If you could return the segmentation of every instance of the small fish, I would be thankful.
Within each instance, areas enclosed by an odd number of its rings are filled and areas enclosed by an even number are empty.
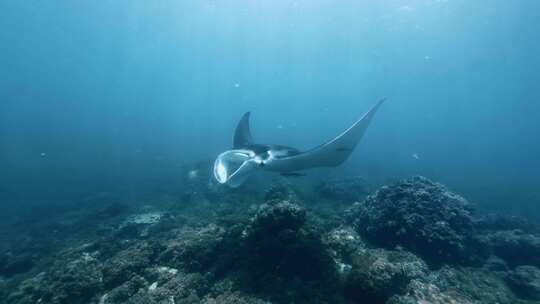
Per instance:
[[[282,176],[287,177],[302,177],[307,175],[305,173],[291,172],[284,172],[279,174]]]

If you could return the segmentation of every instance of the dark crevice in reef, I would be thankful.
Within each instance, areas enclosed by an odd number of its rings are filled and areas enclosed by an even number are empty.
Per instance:
[[[516,217],[477,214],[473,205],[461,196],[424,177],[413,177],[372,191],[363,179],[356,177],[322,183],[312,192],[296,189],[288,183],[277,182],[261,194],[254,186],[231,190],[211,185],[205,177],[186,180],[180,194],[134,204],[108,202],[76,211],[72,210],[23,225],[5,225],[0,254],[0,304],[50,303],[54,304],[179,303],[340,303],[344,304],[361,303],[538,303],[540,299],[540,234],[537,225]]]

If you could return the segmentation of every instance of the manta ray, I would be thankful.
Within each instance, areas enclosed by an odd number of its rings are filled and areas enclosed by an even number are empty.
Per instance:
[[[276,172],[286,176],[303,176],[299,171],[320,167],[334,167],[343,163],[351,154],[365,133],[374,115],[385,99],[382,99],[341,134],[329,141],[323,144],[308,150],[302,151],[288,146],[268,144],[259,144],[254,142],[250,129],[250,112],[246,112],[241,118],[236,128],[233,139],[233,149],[221,153],[215,161],[213,171],[215,179],[221,184],[225,184],[231,187],[237,187],[244,183],[251,174],[260,171]]]

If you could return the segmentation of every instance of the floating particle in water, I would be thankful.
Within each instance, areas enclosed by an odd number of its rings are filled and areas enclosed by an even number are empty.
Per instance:
[[[234,87],[237,88],[241,87],[240,86],[240,83],[234,83]]]
[[[47,154],[43,152],[41,153],[40,154],[41,157],[46,157],[47,155]]]
[[[414,159],[419,160],[420,159],[420,155],[417,153],[413,153],[412,156]]]
[[[188,178],[192,180],[198,178],[199,175],[199,171],[197,170],[190,170],[188,173]]]
[[[423,59],[427,61],[432,59],[432,57],[428,55],[426,55],[423,57],[425,58]]]
[[[280,124],[275,127],[278,129],[283,129],[284,127],[284,126]]]

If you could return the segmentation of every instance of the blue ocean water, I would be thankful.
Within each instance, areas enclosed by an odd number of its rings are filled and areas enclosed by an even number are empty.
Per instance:
[[[389,98],[375,118],[360,147],[343,166],[320,174],[362,175],[379,182],[420,174],[443,182],[479,205],[538,218],[540,198],[539,86],[540,80],[540,2],[532,0],[514,1],[419,0],[347,1],[312,0],[246,1],[6,1],[0,1],[0,202],[2,211],[15,206],[43,206],[78,203],[80,199],[103,193],[116,192],[136,198],[143,192],[159,191],[194,163],[209,160],[230,147],[233,128],[244,111],[252,111],[253,135],[262,141],[291,145],[303,149],[311,148],[341,132],[380,98]]]

